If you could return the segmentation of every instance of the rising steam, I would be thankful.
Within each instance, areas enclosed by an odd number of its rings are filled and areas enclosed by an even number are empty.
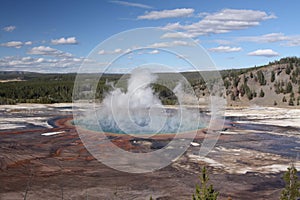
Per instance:
[[[177,109],[167,109],[162,104],[159,98],[151,87],[151,85],[157,81],[157,75],[152,74],[150,70],[142,68],[138,68],[133,71],[127,83],[127,90],[125,91],[120,88],[115,88],[105,96],[97,113],[99,123],[103,132],[123,133],[132,134],[144,134],[167,133],[176,133],[180,131],[194,130],[198,128],[198,123],[189,123],[198,118],[199,112],[195,109],[183,109],[185,108]],[[181,88],[181,82],[173,90],[179,100],[184,94]]]

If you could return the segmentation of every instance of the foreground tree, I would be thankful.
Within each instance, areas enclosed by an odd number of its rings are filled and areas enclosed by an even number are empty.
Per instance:
[[[296,199],[300,198],[300,183],[298,180],[297,174],[297,170],[293,164],[290,168],[289,166],[287,173],[286,171],[283,177],[284,180],[286,185],[281,194],[280,200],[298,200]]]
[[[197,183],[196,188],[195,194],[193,194],[193,200],[217,200],[217,198],[219,194],[219,192],[217,192],[213,189],[213,185],[208,185],[209,178],[207,174],[206,167],[203,167],[202,169],[202,173],[200,177],[201,184],[200,187]]]

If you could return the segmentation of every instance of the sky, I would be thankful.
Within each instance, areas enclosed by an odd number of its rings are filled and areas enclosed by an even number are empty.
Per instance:
[[[102,55],[116,55],[127,54],[138,46],[140,48],[144,46],[128,39],[126,49],[116,46],[107,46],[103,50],[101,44],[109,39],[118,44],[115,35],[133,29],[148,27],[157,27],[165,30],[163,36],[168,42],[157,41],[152,44],[147,44],[147,48],[152,48],[146,53],[148,58],[147,62],[156,56],[155,61],[170,67],[181,65],[180,71],[190,70],[181,61],[177,61],[164,53],[164,48],[179,46],[193,46],[183,42],[191,40],[203,47],[215,64],[218,69],[243,68],[257,66],[288,56],[300,56],[300,28],[299,24],[300,14],[299,10],[300,2],[295,0],[278,1],[254,0],[249,1],[229,0],[216,0],[204,1],[188,0],[184,1],[174,0],[131,1],[108,0],[97,1],[93,0],[88,1],[54,0],[48,1],[28,0],[24,1],[10,0],[0,0],[0,71],[22,71],[67,73],[68,72],[77,72],[82,63],[87,60],[92,61],[89,57],[94,51],[99,57],[97,62],[108,63],[107,60],[101,62]],[[133,54],[127,58],[126,64],[118,62],[121,67],[138,64],[127,60],[132,59]],[[143,35],[144,40],[150,40],[152,33]],[[133,55],[143,57],[142,52]],[[195,55],[191,53],[187,58]],[[139,34],[134,36],[139,39]],[[141,64],[143,59],[139,59]]]

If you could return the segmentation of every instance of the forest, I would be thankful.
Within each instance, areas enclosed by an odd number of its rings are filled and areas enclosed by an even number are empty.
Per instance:
[[[263,98],[267,99],[270,94],[274,93],[272,97],[274,101],[273,105],[282,104],[286,104],[291,106],[300,104],[300,58],[294,57],[287,57],[279,60],[271,62],[266,65],[247,68],[222,70],[220,72],[226,90],[224,94],[219,94],[228,100],[237,102],[241,100],[245,100],[250,101],[256,98]],[[47,74],[27,72],[4,71],[0,73],[0,104],[35,103],[40,103],[44,104],[55,103],[72,102],[74,82],[76,77],[76,73],[62,74]],[[201,77],[198,72],[182,72],[181,74],[187,79],[195,91],[197,96],[209,96],[208,84]],[[101,101],[107,92],[111,90],[113,85],[124,75],[120,74],[104,74],[99,81],[96,90],[96,98]],[[152,88],[159,97],[163,104],[167,104],[172,105],[178,103],[175,94],[169,89],[162,84],[152,84]],[[164,81],[175,81],[168,78],[173,76],[173,74],[163,73]],[[91,89],[88,81],[83,87],[87,87],[87,91]],[[95,76],[95,74],[85,74],[87,81],[90,76]],[[126,74],[123,80],[127,80],[128,76]],[[168,85],[174,85],[175,83],[168,83]],[[91,98],[87,94],[86,98]]]

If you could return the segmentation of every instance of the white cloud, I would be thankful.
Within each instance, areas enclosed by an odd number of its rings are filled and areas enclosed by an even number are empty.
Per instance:
[[[98,54],[102,55],[117,54],[128,53],[132,50],[128,49],[124,50],[119,48],[116,49],[111,51],[107,50],[103,50],[103,49],[98,52]]]
[[[216,39],[211,42],[214,42],[220,45],[230,45],[234,43],[235,42],[227,40],[221,39]]]
[[[63,37],[59,39],[55,39],[51,40],[51,43],[54,45],[59,45],[74,44],[78,44],[78,43],[75,37],[72,37],[66,38]]]
[[[72,57],[72,54],[61,51],[47,46],[37,46],[39,47],[34,47],[27,52],[27,54],[36,55],[55,56],[53,57]]]
[[[250,36],[240,37],[236,39],[239,41],[253,42],[262,43],[269,43],[283,41],[289,40],[289,37],[286,36],[282,33],[271,33],[269,34],[262,35],[256,36]]]
[[[148,5],[137,3],[128,2],[124,1],[122,1],[114,0],[109,2],[125,6],[134,7],[149,9],[150,9],[154,8]]]
[[[189,34],[188,34],[181,32],[168,32],[170,33],[166,33],[161,36],[162,39],[166,39],[169,38],[173,39],[182,38],[189,38],[193,37]]]
[[[159,51],[155,49],[155,50],[149,52],[149,54],[159,54],[160,52]]]
[[[297,46],[300,46],[300,36],[293,36],[295,37],[290,37],[290,39],[285,43],[281,45],[291,47]]]
[[[150,45],[149,44],[149,48],[164,48],[176,46],[193,46],[197,45],[195,43],[191,43],[186,41],[178,40],[173,40],[175,41],[167,42],[162,42],[154,43]]]
[[[9,42],[0,44],[0,46],[8,47],[21,48],[23,46],[23,42],[19,41],[11,41]]]
[[[102,49],[102,50],[99,51],[98,54],[102,55],[106,54],[106,51]]]
[[[177,30],[182,29],[182,25],[178,22],[174,23],[168,23],[164,28],[172,30]],[[186,32],[185,34],[187,34]]]
[[[138,19],[156,20],[159,19],[168,18],[172,18],[185,17],[190,16],[194,13],[194,9],[190,8],[179,8],[177,9],[170,10],[154,11],[148,12],[143,15],[139,16],[138,15]]]
[[[267,14],[266,12],[255,10],[231,9],[225,9],[218,12],[205,14],[204,18],[197,22],[189,24],[183,25],[178,22],[176,23],[167,24],[164,28],[174,30],[180,30],[185,31],[186,34],[189,34],[194,37],[201,35],[226,33],[234,30],[238,30],[247,29],[247,28],[260,25],[261,22],[265,20],[276,18],[276,16],[272,14]]]
[[[32,41],[28,41],[23,44],[27,45],[32,45],[33,44]]]
[[[241,47],[237,47],[223,46],[218,46],[220,47],[210,48],[209,51],[214,52],[225,53],[234,52],[238,52],[242,50],[242,49]]]
[[[256,36],[251,36],[241,37],[237,38],[237,41],[255,42],[258,43],[269,43],[282,42],[281,45],[284,46],[292,47],[295,46],[300,46],[300,35],[286,35],[283,33],[271,33],[269,34],[262,35]]]
[[[149,46],[151,48],[164,48],[172,46],[172,42],[157,42],[159,43],[154,43]]]
[[[8,42],[0,44],[0,46],[7,47],[11,47],[19,49],[20,48],[24,46],[25,45],[32,45],[32,42],[30,41],[25,42],[17,41],[11,41],[9,42]]]
[[[119,54],[123,52],[122,49],[118,48],[114,50],[114,53]]]
[[[3,30],[7,32],[11,32],[15,30],[16,28],[16,26],[7,26],[2,29]]]
[[[270,57],[274,57],[279,56],[279,53],[274,51],[271,49],[258,49],[258,50],[251,52],[248,53],[249,56],[259,56]]]
[[[72,57],[64,58],[64,57],[53,59],[38,57],[36,58],[28,56],[27,57],[9,56],[10,57],[6,57],[0,58],[0,70],[8,70],[25,71],[46,72],[76,72],[76,71],[82,62],[83,62],[84,58],[78,58]]]

